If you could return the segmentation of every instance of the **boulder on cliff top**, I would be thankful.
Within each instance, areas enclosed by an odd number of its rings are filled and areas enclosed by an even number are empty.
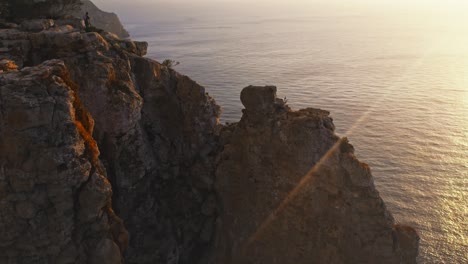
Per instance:
[[[14,61],[6,59],[2,59],[0,62],[0,71],[4,71],[6,72],[16,70],[18,69],[18,67]]]
[[[54,26],[54,20],[50,19],[33,19],[29,20],[24,20],[20,25],[20,29],[24,31],[34,32],[38,32],[49,29],[50,28]]]
[[[84,30],[85,28],[85,24],[83,19],[76,17],[70,16],[66,16],[59,19],[55,20],[55,24],[56,26],[60,26],[69,25],[76,29]]]
[[[274,108],[276,101],[276,92],[277,88],[274,86],[263,86],[265,87],[257,86],[249,86],[245,88],[241,91],[240,99],[242,103],[245,107],[247,111],[266,113],[267,112],[271,112]]]

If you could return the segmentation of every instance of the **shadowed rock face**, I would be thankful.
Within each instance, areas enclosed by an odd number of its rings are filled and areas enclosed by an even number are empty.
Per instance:
[[[216,186],[223,205],[218,236],[216,263],[312,263],[415,263],[419,238],[413,229],[397,227],[374,186],[369,167],[355,158],[353,148],[345,139],[341,139],[334,134],[334,126],[328,112],[310,108],[297,111],[288,111],[276,97],[276,89],[272,87],[250,87],[243,89],[240,99],[246,108],[240,122],[224,128],[221,134],[224,147],[216,174]]]
[[[120,263],[122,251],[126,263],[160,263],[164,264],[225,263],[415,263],[419,238],[412,228],[396,225],[374,187],[369,167],[354,158],[352,145],[334,135],[334,126],[328,112],[316,109],[292,111],[276,95],[276,87],[246,87],[240,95],[245,108],[241,122],[223,127],[218,122],[220,108],[199,84],[155,61],[145,58],[147,44],[120,39],[111,33],[86,33],[73,21],[62,20],[38,31],[12,25],[0,31],[0,107],[0,234],[0,263]],[[49,23],[36,21],[34,27]]]

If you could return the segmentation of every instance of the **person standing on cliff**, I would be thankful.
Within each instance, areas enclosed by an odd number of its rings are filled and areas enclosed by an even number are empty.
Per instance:
[[[88,12],[86,12],[84,20],[85,24],[86,31],[87,30],[90,28],[91,25],[90,22],[90,18]]]

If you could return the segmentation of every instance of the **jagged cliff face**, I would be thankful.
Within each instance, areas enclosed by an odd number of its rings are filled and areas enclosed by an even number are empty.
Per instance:
[[[122,263],[121,254],[127,263],[234,263],[374,263],[415,263],[418,238],[413,229],[395,225],[373,185],[369,168],[355,159],[352,146],[335,136],[333,122],[326,111],[308,109],[294,112],[277,99],[274,87],[248,87],[241,95],[245,108],[241,122],[223,127],[218,121],[220,109],[202,87],[190,79],[152,60],[142,57],[148,44],[121,39],[110,33],[83,33],[79,21],[67,20],[55,21],[39,20],[0,30],[0,59],[10,59],[1,63],[0,87],[0,205],[2,209],[0,231],[7,235],[0,239],[0,260],[22,263],[53,262],[65,255],[67,261],[56,263]]]

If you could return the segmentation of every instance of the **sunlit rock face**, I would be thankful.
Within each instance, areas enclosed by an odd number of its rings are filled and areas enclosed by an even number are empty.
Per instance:
[[[69,78],[69,74],[63,61],[48,61],[36,67],[17,70],[10,65],[9,69],[0,75],[0,234],[0,263],[121,263],[121,254],[127,243],[128,236],[121,220],[114,214],[111,205],[112,188],[106,177],[106,172],[98,160],[99,151],[95,142],[90,135],[93,130],[94,121],[80,103],[75,85]]]
[[[121,39],[112,33],[85,33],[81,24],[74,19],[57,21],[38,20],[22,25],[7,24],[0,31],[0,234],[0,263],[122,263],[150,263],[177,264],[210,263],[415,263],[418,237],[412,228],[396,225],[373,185],[369,168],[354,158],[352,146],[335,135],[332,120],[326,111],[315,109],[292,111],[276,95],[276,87],[248,87],[242,91],[241,100],[246,108],[241,122],[223,127],[218,122],[220,109],[201,85],[158,62],[145,58],[147,43]]]
[[[216,174],[216,185],[223,207],[221,212],[216,263],[393,263],[415,263],[419,238],[413,229],[396,226],[374,186],[369,167],[355,158],[353,148],[345,139],[341,139],[334,134],[334,126],[328,112],[311,108],[298,111],[289,111],[281,100],[276,99],[276,87],[246,87],[240,96],[245,108],[240,122],[224,128],[221,134],[223,150]]]

